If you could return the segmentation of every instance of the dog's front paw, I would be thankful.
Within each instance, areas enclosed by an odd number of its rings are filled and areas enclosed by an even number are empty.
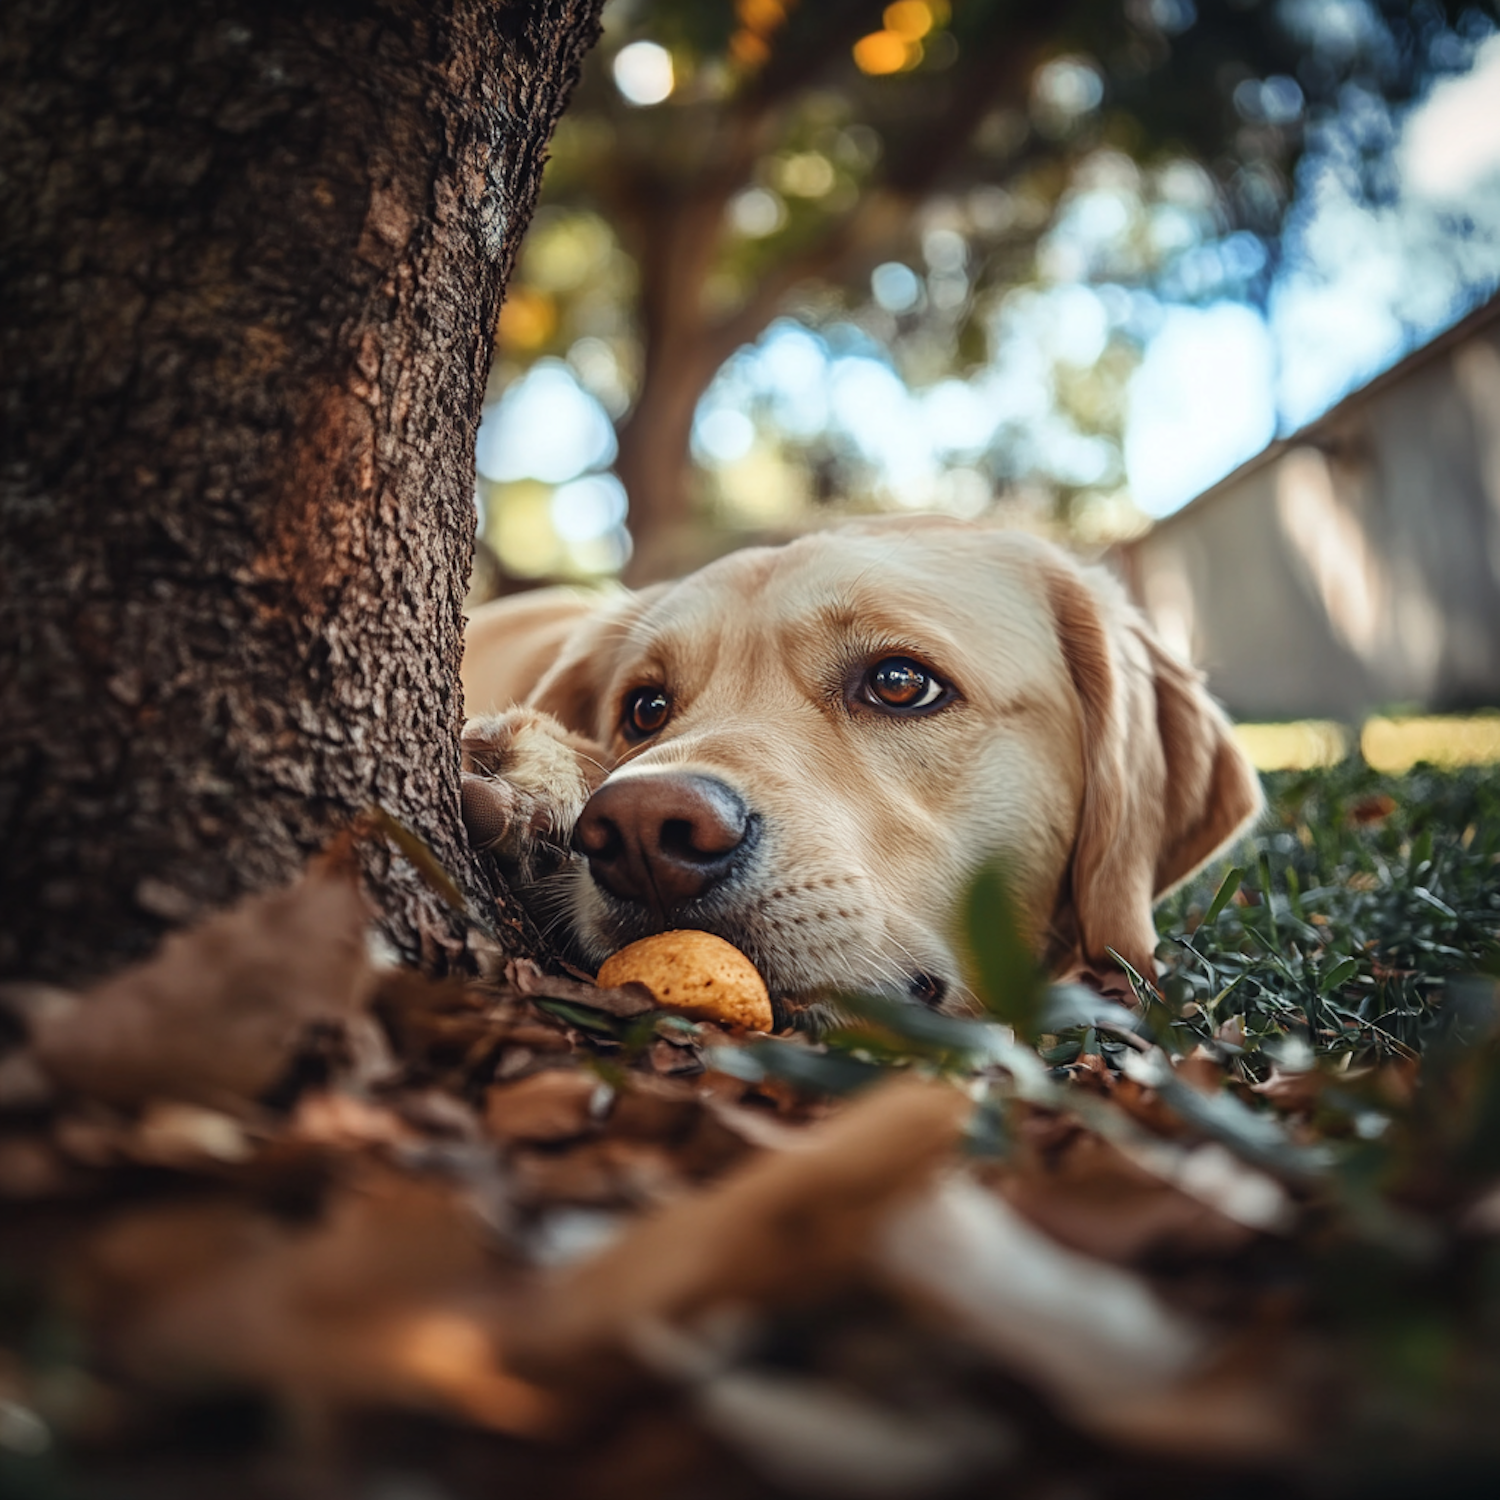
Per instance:
[[[517,706],[502,713],[469,720],[462,733],[462,811],[472,845],[495,855],[514,882],[530,883],[555,870],[569,857],[569,838],[585,803],[607,774],[604,748],[565,729],[554,717],[537,710]]]

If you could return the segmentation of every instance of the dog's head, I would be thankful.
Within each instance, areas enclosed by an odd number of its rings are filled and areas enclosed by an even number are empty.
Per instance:
[[[1195,674],[1168,656],[1111,580],[1031,537],[953,522],[905,519],[862,524],[728,557],[679,582],[618,602],[581,622],[529,701],[612,748],[615,767],[583,812],[574,844],[588,859],[567,897],[584,956],[597,961],[627,942],[668,927],[703,927],[735,943],[759,965],[774,992],[794,1001],[854,988],[894,990],[934,1001],[967,989],[954,918],[969,880],[991,855],[1005,859],[1030,938],[1056,971],[1080,963],[1111,968],[1109,949],[1150,975],[1155,938],[1151,904],[1232,838],[1261,805],[1257,779]]]

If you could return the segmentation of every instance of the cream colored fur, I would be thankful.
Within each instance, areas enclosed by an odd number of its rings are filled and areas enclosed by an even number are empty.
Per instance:
[[[916,974],[938,975],[961,1000],[966,978],[954,917],[972,874],[995,853],[1006,859],[1033,944],[1055,970],[1112,967],[1111,949],[1147,975],[1153,973],[1153,902],[1233,839],[1261,807],[1258,781],[1196,673],[1168,655],[1110,577],[1027,535],[935,518],[871,520],[776,547],[735,553],[675,584],[597,599],[549,591],[487,606],[470,622],[463,680],[469,712],[487,715],[465,728],[468,747],[505,733],[506,704],[523,702],[597,745],[588,752],[620,779],[691,769],[732,785],[763,825],[754,865],[713,903],[708,924],[755,959],[776,993],[797,1001],[870,985],[899,989]],[[918,658],[958,690],[941,712],[907,719],[850,711],[844,688],[852,668],[893,654]],[[595,963],[640,931],[575,858],[554,895],[587,960]],[[673,697],[672,717],[656,737],[633,747],[618,732],[624,694],[638,686],[663,686]]]

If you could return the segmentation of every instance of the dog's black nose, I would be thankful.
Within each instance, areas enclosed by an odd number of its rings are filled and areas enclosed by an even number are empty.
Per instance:
[[[607,780],[587,802],[573,833],[573,847],[588,858],[593,877],[616,897],[650,906],[663,920],[675,908],[700,897],[727,875],[749,834],[751,820],[744,801],[725,783],[706,775],[664,773]]]

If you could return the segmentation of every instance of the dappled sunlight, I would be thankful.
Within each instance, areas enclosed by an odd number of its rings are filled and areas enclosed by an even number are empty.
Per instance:
[[[1391,606],[1389,586],[1379,559],[1351,505],[1339,493],[1327,458],[1315,448],[1299,447],[1286,454],[1278,468],[1276,480],[1276,516],[1283,533],[1322,604],[1337,639],[1361,659],[1369,660],[1382,643],[1384,621]]]
[[[1366,90],[1351,91],[1339,114],[1314,125],[1286,235],[1286,264],[1270,296],[1269,314],[1280,357],[1278,397],[1285,427],[1301,425],[1448,324],[1477,294],[1500,279],[1500,97],[1500,39],[1484,40],[1477,46],[1454,37],[1448,64],[1459,76],[1438,77],[1423,100],[1401,115]],[[1372,170],[1381,173],[1373,194],[1360,174]]]
[[[1282,724],[1240,724],[1235,726],[1236,738],[1258,770],[1263,772],[1337,765],[1347,757],[1351,740],[1348,729],[1335,721],[1307,720]]]
[[[1186,573],[1174,560],[1163,561],[1148,554],[1141,565],[1138,585],[1141,603],[1163,643],[1183,661],[1196,661],[1201,652],[1194,592]]]
[[[481,533],[509,572],[523,578],[612,575],[628,560],[630,544],[625,522],[628,504],[623,485],[607,468],[617,453],[614,429],[603,406],[581,383],[571,367],[554,359],[540,362],[484,414],[477,447]]]
[[[1317,597],[1335,639],[1362,662],[1382,670],[1398,666],[1401,681],[1432,683],[1445,650],[1446,619],[1420,570],[1406,558],[1387,555],[1387,542],[1367,532],[1361,508],[1375,503],[1372,495],[1363,493],[1360,475],[1339,476],[1332,461],[1316,448],[1305,446],[1292,449],[1280,459],[1275,476],[1275,515],[1281,531],[1305,581]]]
[[[1490,81],[1500,70],[1492,18],[1378,11],[1362,1],[1282,0],[1229,41],[1246,55],[1209,87],[1177,73],[1221,24],[1204,9],[1175,1],[1128,7],[1123,53],[1083,30],[1059,36],[998,90],[936,182],[913,149],[997,36],[965,12],[928,0],[878,6],[830,47],[815,88],[788,91],[753,147],[717,136],[727,105],[749,109],[791,56],[833,24],[825,11],[781,0],[736,3],[727,38],[647,6],[611,11],[594,84],[559,134],[548,189],[502,317],[491,408],[481,438],[481,492],[490,538],[511,570],[527,577],[598,575],[655,528],[667,470],[639,468],[661,406],[653,361],[698,392],[695,414],[663,441],[686,450],[674,561],[711,554],[739,535],[782,535],[852,512],[933,510],[1047,531],[1091,548],[1126,543],[1439,330],[1500,278],[1500,142]],[[1315,454],[1287,463],[1267,515],[1338,642],[1394,686],[1371,702],[1413,694],[1445,662],[1484,654],[1449,623],[1417,558],[1388,558],[1365,532],[1357,502]],[[1153,91],[1169,88],[1232,123],[1216,147],[1169,132],[1146,150],[1132,131],[1155,129]],[[1500,475],[1496,380],[1481,354],[1466,355],[1461,383],[1486,464]],[[1178,650],[1204,649],[1210,612],[1182,590],[1147,605]],[[582,503],[553,492],[616,465],[637,506],[618,521],[619,491]],[[701,170],[709,149],[744,153],[730,181]],[[1495,511],[1487,545],[1500,555],[1500,478],[1485,481]],[[631,431],[619,458],[607,452],[601,418]],[[658,177],[651,205],[631,195]],[[639,545],[631,568],[654,577]]]
[[[1400,774],[1421,761],[1444,767],[1500,764],[1500,714],[1486,714],[1469,716],[1395,718],[1373,717],[1365,722],[1360,739],[1361,752],[1371,767],[1383,772]]]
[[[601,405],[583,389],[567,367],[556,361],[542,361],[495,406],[487,410],[479,432],[476,462],[481,476],[498,481],[532,478],[558,484],[613,461],[617,446],[613,427]]]
[[[1500,714],[1492,712],[1465,716],[1370,717],[1358,731],[1333,720],[1306,720],[1283,723],[1244,723],[1235,725],[1235,737],[1259,771],[1306,770],[1334,766],[1347,759],[1355,745],[1365,762],[1380,773],[1401,774],[1422,763],[1448,768],[1500,765]]]

